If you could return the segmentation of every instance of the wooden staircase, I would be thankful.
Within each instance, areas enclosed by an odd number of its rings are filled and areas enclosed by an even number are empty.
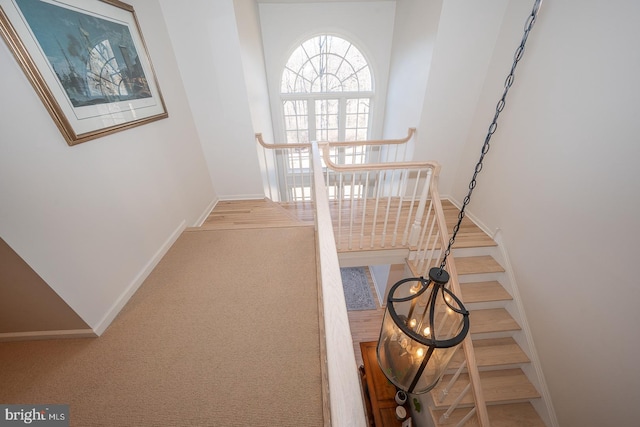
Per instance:
[[[470,313],[471,326],[470,330],[483,390],[492,427],[544,427],[545,423],[539,415],[534,406],[540,399],[540,394],[525,373],[530,360],[515,338],[521,332],[521,327],[508,310],[513,310],[512,297],[502,284],[507,278],[504,269],[491,254],[496,250],[486,245],[481,248],[468,248],[453,251],[462,293],[462,299]],[[435,427],[456,426],[474,404],[471,392],[464,396],[456,409],[446,418],[442,418],[446,411],[469,381],[464,371],[450,388],[447,394],[443,396],[443,391],[449,384],[452,377],[465,359],[461,347],[449,366],[449,372],[429,394],[427,402]],[[479,426],[476,418],[472,417],[464,426]]]
[[[454,246],[453,252],[464,304],[470,312],[471,335],[483,392],[486,400],[491,427],[553,427],[552,422],[540,393],[527,341],[519,320],[524,318],[512,296],[515,294],[502,264],[503,256],[496,242],[465,216]],[[439,421],[452,401],[469,382],[464,371],[441,403],[438,396],[465,359],[461,347],[448,367],[448,372],[436,388],[429,393],[415,396],[420,404],[421,412],[412,411],[413,425],[417,427],[456,427],[460,420],[467,415],[472,404],[472,394],[468,394],[446,420]],[[349,313],[351,330],[354,335],[354,347],[360,364],[359,341],[377,340],[384,309]],[[305,223],[313,222],[313,206],[309,203],[280,204],[296,218]],[[458,208],[448,200],[443,200],[442,205],[449,234],[457,221]],[[371,254],[362,257],[363,265],[374,265],[365,263],[377,258],[379,248],[371,249],[367,247],[362,251]],[[411,262],[407,262],[407,277],[423,275]],[[472,417],[463,426],[479,426],[476,418]],[[346,251],[344,247],[338,253]]]

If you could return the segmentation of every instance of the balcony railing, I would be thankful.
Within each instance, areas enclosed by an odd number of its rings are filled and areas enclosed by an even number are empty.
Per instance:
[[[260,134],[256,134],[256,139],[259,144],[260,156],[267,195],[271,200],[281,202],[288,202],[311,201],[312,178],[311,143],[266,144]],[[369,140],[356,143],[348,142],[329,142],[329,157],[334,164],[358,164],[403,161],[406,155],[406,144],[414,135],[415,129],[411,128],[405,138],[393,140]],[[339,196],[351,191],[361,194],[362,190],[361,183],[351,188],[346,185],[339,189],[333,172],[322,160],[322,166],[329,193],[329,200],[336,200]]]
[[[360,388],[340,275],[337,250],[350,250],[359,251],[389,248],[407,248],[407,264],[416,276],[426,276],[429,269],[440,264],[449,236],[438,190],[439,165],[435,162],[417,162],[397,161],[406,151],[399,147],[413,136],[414,130],[410,129],[407,139],[299,144],[266,144],[258,133],[256,138],[263,150],[264,164],[275,166],[275,170],[266,169],[267,187],[275,191],[268,196],[277,201],[296,202],[309,201],[315,204],[315,221],[317,229],[320,273],[330,402],[332,426],[359,426],[365,423]],[[462,427],[469,419],[476,418],[480,426],[489,427],[489,422],[473,348],[469,335],[463,343],[465,361],[459,372],[466,369],[470,381],[457,402],[468,393],[472,393],[475,404],[457,425]],[[446,267],[450,274],[449,288],[457,295],[461,295],[454,258],[449,255]],[[458,406],[454,403],[441,421],[445,421],[449,414]]]

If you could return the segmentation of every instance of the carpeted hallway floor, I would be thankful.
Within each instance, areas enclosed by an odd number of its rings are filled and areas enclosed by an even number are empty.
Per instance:
[[[0,343],[0,402],[28,404],[70,404],[71,426],[323,426],[315,246],[313,227],[283,227],[262,229],[185,231],[101,338]]]

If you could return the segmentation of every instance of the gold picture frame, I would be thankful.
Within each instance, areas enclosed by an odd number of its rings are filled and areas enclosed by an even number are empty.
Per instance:
[[[167,111],[133,7],[118,0],[0,0],[0,33],[10,49],[67,142],[71,146],[168,117]]]

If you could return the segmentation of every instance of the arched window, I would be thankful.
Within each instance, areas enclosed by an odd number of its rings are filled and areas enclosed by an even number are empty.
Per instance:
[[[336,36],[324,34],[311,38],[300,45],[289,58],[282,74],[281,87],[285,135],[286,141],[291,143],[315,141],[350,141],[367,139],[370,127],[370,113],[373,94],[373,81],[371,71],[365,58],[358,48],[348,41]]]
[[[372,102],[374,92],[372,73],[364,56],[357,47],[345,39],[331,35],[323,34],[309,39],[296,48],[289,58],[282,73],[281,86],[285,139],[287,143],[307,143],[311,141],[349,141],[364,140],[369,139]],[[294,153],[279,159],[284,166],[280,182],[287,199],[292,201],[311,200],[311,182],[306,178],[294,178],[311,169],[308,149],[299,149]],[[367,151],[362,147],[347,147],[334,150],[332,155],[338,163],[364,163]],[[361,191],[350,187],[342,191]],[[328,174],[329,180],[333,174]]]

